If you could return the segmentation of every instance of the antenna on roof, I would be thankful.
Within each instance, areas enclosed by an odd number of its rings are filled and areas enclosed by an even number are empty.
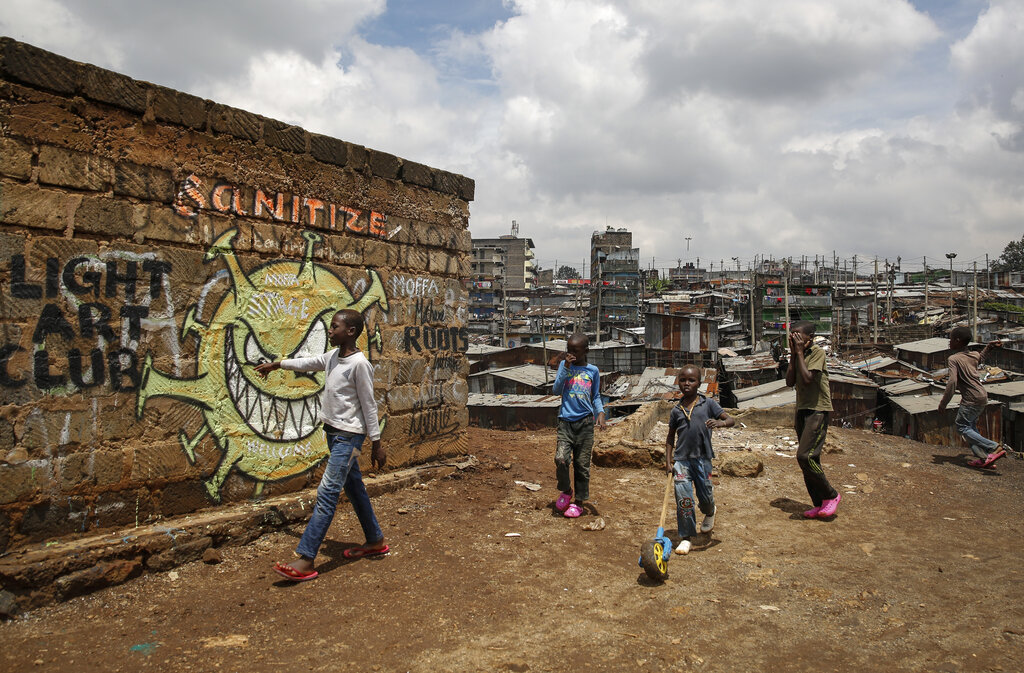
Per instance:
[[[519,231],[519,226],[517,220],[512,220],[511,233],[512,237],[518,237]]]

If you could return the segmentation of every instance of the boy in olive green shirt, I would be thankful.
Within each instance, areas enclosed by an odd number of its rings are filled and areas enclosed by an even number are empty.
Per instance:
[[[813,345],[814,326],[811,322],[801,321],[793,324],[789,337],[791,360],[786,376],[787,386],[796,386],[796,408],[795,427],[799,442],[797,454],[797,460],[802,470],[806,487],[813,503],[813,508],[804,512],[805,518],[826,518],[835,515],[841,496],[829,483],[820,464],[820,455],[826,439],[829,418],[832,408],[825,353],[821,348]]]

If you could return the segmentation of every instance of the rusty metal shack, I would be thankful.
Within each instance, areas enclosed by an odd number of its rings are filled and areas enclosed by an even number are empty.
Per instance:
[[[942,395],[905,395],[889,398],[892,411],[893,434],[906,436],[914,440],[934,445],[966,448],[966,445],[953,426],[953,411],[959,407],[960,395],[954,395],[945,413],[940,413],[937,408]],[[991,400],[976,424],[982,435],[996,441],[1002,441],[1002,403]]]
[[[669,367],[679,367],[685,364],[697,364],[701,366],[714,366],[718,357],[718,321],[709,318],[686,315],[677,315],[648,312],[645,316],[645,339],[647,350],[647,362],[648,366]]]
[[[500,430],[534,430],[556,426],[561,397],[556,395],[501,395],[470,393],[467,402],[470,426]]]
[[[469,375],[468,380],[469,393],[509,394],[520,395],[542,395],[549,394],[555,377],[555,371],[548,369],[546,373],[543,366],[531,364],[525,364],[517,366],[491,369]]]
[[[870,429],[879,407],[879,386],[870,379],[829,371],[829,379],[833,410],[830,420],[830,425],[843,426],[844,421],[855,428]]]
[[[946,367],[946,360],[953,352],[949,347],[949,339],[937,337],[895,345],[896,358],[927,371],[934,371]]]

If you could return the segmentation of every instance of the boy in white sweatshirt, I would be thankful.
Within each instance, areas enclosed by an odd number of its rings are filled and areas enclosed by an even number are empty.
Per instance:
[[[342,488],[351,502],[366,538],[365,545],[344,550],[346,559],[384,554],[389,551],[364,485],[357,461],[364,440],[368,435],[372,442],[371,460],[374,467],[382,468],[386,461],[386,452],[381,444],[376,404],[373,393],[373,367],[355,343],[364,328],[362,314],[346,309],[337,312],[333,317],[328,335],[330,344],[338,348],[317,356],[281,360],[256,366],[256,371],[264,376],[277,369],[306,372],[325,371],[326,375],[320,412],[329,448],[328,462],[318,489],[313,513],[296,550],[299,559],[289,564],[275,563],[273,570],[291,581],[313,580],[319,574],[313,569],[315,558],[334,516]]]

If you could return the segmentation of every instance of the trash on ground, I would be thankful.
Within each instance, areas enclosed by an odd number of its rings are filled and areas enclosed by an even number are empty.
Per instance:
[[[522,486],[531,491],[537,491],[541,489],[541,485],[536,483],[529,482],[517,480],[513,483]]]
[[[587,524],[581,527],[583,530],[594,531],[598,531],[602,530],[606,527],[606,523],[602,516],[598,518]]]

